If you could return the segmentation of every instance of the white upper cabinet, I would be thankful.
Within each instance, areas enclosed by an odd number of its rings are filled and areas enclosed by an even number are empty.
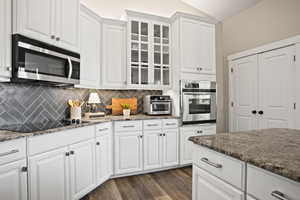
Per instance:
[[[161,21],[148,16],[139,17],[135,16],[134,17],[129,14],[128,23],[128,74],[129,86],[143,88],[155,88],[162,89],[170,87],[171,81],[171,63],[170,59],[171,53],[170,47],[171,49],[170,25],[167,19],[162,18]]]
[[[127,84],[126,79],[127,64],[126,66],[126,50],[127,52],[126,46],[127,42],[126,31],[126,23],[121,21],[104,19],[103,21],[102,42],[103,40],[102,53],[102,86],[105,88],[126,88]]]
[[[0,3],[0,39],[1,43],[0,54],[0,81],[8,81],[11,76],[11,70],[10,72],[11,66],[11,20],[11,0],[1,0]]]
[[[206,23],[193,19],[186,18],[180,17],[180,25],[179,36],[176,42],[180,43],[180,58],[181,62],[180,64],[181,68],[181,72],[193,73],[214,74],[216,73],[216,66],[215,43],[215,25]]]
[[[80,48],[81,60],[80,83],[79,87],[94,88],[100,88],[100,73],[101,65],[100,61],[101,53],[101,23],[100,18],[85,7],[81,5],[80,20]]]
[[[28,37],[48,43],[71,51],[78,52],[79,50],[79,0],[42,0],[44,1],[36,0],[14,0],[14,18],[15,16],[14,25],[14,33],[18,33]]]

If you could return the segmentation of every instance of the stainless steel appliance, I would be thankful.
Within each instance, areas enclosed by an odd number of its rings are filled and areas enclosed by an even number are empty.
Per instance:
[[[148,95],[144,97],[144,113],[150,115],[171,115],[172,113],[172,101],[170,96],[162,96],[164,95],[158,96]]]
[[[216,122],[216,115],[217,111],[216,106],[217,106],[216,101],[216,82],[206,81],[181,81],[181,108],[182,118],[183,124],[198,123],[212,123]]]
[[[49,85],[55,85],[59,86],[72,85],[79,84],[80,78],[80,56],[79,54],[64,50],[51,45],[28,38],[21,35],[15,34],[13,38],[12,67],[12,82],[36,82]]]

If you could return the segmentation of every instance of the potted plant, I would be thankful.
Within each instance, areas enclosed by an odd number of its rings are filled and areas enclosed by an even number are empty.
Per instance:
[[[123,113],[124,117],[128,118],[130,115],[130,105],[128,104],[121,104],[121,105],[123,109]]]

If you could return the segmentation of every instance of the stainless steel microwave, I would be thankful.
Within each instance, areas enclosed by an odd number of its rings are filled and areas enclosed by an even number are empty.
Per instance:
[[[182,81],[181,86],[181,106],[182,118],[183,124],[198,123],[215,123],[217,118],[217,114],[216,91],[216,82],[206,81]]]
[[[71,86],[80,83],[80,55],[77,53],[71,52],[42,42],[28,38],[18,34],[14,34],[13,37],[12,67],[12,82],[22,82],[37,83],[49,85],[64,86]]]

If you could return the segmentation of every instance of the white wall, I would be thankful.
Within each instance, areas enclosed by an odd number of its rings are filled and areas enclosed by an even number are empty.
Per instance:
[[[224,89],[224,98],[225,112],[228,113],[228,70],[226,57],[231,54],[280,40],[295,36],[300,34],[300,0],[263,0],[263,1],[248,9],[234,16],[229,18],[222,22],[223,28],[223,36],[222,41],[223,41],[224,71],[225,86]],[[225,116],[225,121],[228,131],[228,116]]]
[[[145,13],[157,15],[165,17],[169,17],[177,11],[203,16],[205,16],[205,14],[194,8],[184,3],[180,0],[81,0],[85,5],[103,17],[110,18],[121,19],[125,14],[125,9],[141,12],[145,12]]]

